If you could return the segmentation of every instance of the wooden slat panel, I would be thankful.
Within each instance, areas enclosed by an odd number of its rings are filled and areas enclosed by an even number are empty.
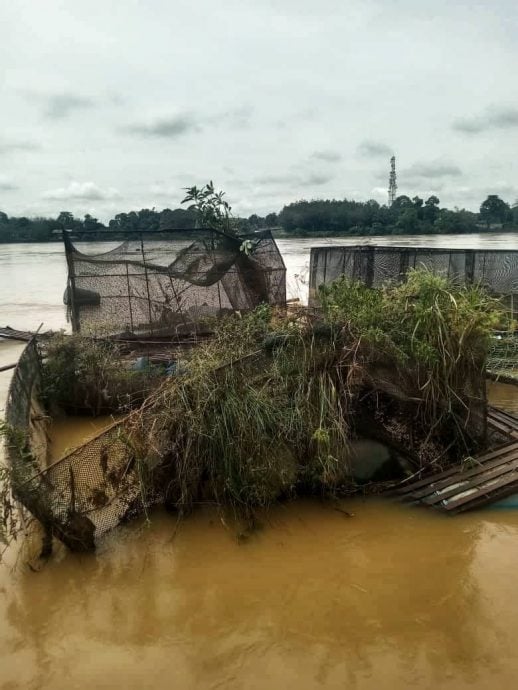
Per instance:
[[[416,492],[412,492],[411,496],[413,500],[418,500],[430,494],[441,490],[455,483],[459,483],[476,476],[482,474],[509,463],[514,460],[518,460],[518,450],[516,449],[504,455],[469,470],[457,472],[456,476],[455,474],[444,480],[432,482],[426,487]]]
[[[433,481],[434,485],[440,480],[454,475],[459,473],[459,467],[455,466],[435,475],[430,475],[425,478],[414,482],[410,482],[404,486],[397,487],[393,490],[393,494],[400,495],[411,492],[422,487],[430,485]],[[476,462],[484,464],[502,455],[512,451],[518,450],[518,441],[513,441],[500,446],[485,454],[475,457]]]
[[[509,436],[514,439],[518,438],[518,418],[501,410],[494,408],[489,408],[487,420],[489,426]]]
[[[488,420],[494,420],[499,421],[506,424],[510,426],[516,426],[513,419],[503,414],[500,414],[497,410],[492,410],[488,412]]]
[[[492,469],[465,483],[460,486],[458,485],[444,491],[440,494],[424,498],[422,502],[427,505],[434,505],[469,490],[483,485],[486,483],[504,475],[512,473],[516,474],[518,470],[518,457],[511,462],[502,464]],[[518,480],[518,473],[515,478]]]
[[[488,413],[497,415],[508,419],[513,422],[518,426],[518,416],[506,410],[492,406],[488,406]]]
[[[484,507],[516,493],[518,492],[518,482],[516,483],[512,483],[499,488],[492,492],[484,494],[478,493],[473,496],[473,501],[465,503],[457,508],[454,508],[446,511],[448,514],[453,515]]]
[[[510,427],[514,429],[518,429],[518,418],[512,414],[506,411],[494,408],[488,408],[488,421],[492,422],[494,420],[506,424]]]
[[[488,417],[488,424],[493,428],[495,428],[500,431],[507,435],[513,428],[514,427],[510,427],[507,423],[503,423],[495,419],[491,418]]]
[[[507,486],[511,484],[516,487],[518,492],[518,478],[515,473],[503,476],[498,482],[493,484],[485,490],[481,486],[479,493],[466,496],[463,496],[456,500],[452,500],[442,507],[449,512],[452,511],[457,511],[459,507],[461,507],[477,499],[479,495],[487,497],[486,504],[496,499],[494,497],[499,488]]]
[[[502,428],[508,432],[515,431],[517,427],[513,424],[506,420],[496,417],[488,416],[488,424],[493,427]]]

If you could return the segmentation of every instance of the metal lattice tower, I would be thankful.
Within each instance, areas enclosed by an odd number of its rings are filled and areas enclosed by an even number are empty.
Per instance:
[[[388,201],[389,208],[392,205],[396,198],[397,188],[396,174],[395,163],[395,155],[390,158],[391,168],[389,178]]]

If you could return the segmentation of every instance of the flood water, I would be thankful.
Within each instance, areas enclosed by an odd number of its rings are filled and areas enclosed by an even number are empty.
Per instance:
[[[43,321],[43,330],[67,328],[63,301],[63,295],[66,283],[66,265],[62,243],[28,244],[0,244],[0,326],[8,325],[21,330],[36,330]],[[518,233],[471,235],[404,236],[331,238],[301,238],[279,239],[278,244],[287,267],[287,296],[307,299],[309,255],[311,246],[371,244],[403,246],[417,246],[467,248],[518,249]],[[86,253],[99,253],[113,248],[117,244],[97,243],[78,243],[77,247]]]
[[[518,568],[518,510],[483,510],[453,518],[383,500],[355,500],[342,503],[350,516],[318,501],[299,501],[277,507],[262,519],[262,528],[245,541],[237,541],[230,521],[205,507],[178,526],[174,517],[158,511],[145,520],[119,528],[105,537],[96,555],[78,556],[60,550],[40,572],[32,572],[21,556],[16,567],[0,567],[0,689],[124,688],[277,689],[351,688],[360,690],[445,688],[450,690],[514,688],[518,674],[518,596],[515,585]],[[24,245],[0,247],[0,324],[30,329],[44,320],[48,328],[64,325],[61,298],[65,278],[59,247],[31,245],[29,259]],[[53,451],[57,456],[96,430],[90,420],[55,425]],[[518,388],[490,383],[491,401],[518,412]],[[307,259],[307,246],[324,242],[295,241],[288,264],[299,272]],[[14,360],[24,345],[0,341],[0,365]],[[0,409],[11,373],[0,373]],[[9,564],[16,562],[16,548],[6,554]]]
[[[95,556],[54,558],[40,573],[3,571],[0,609],[0,672],[4,688],[64,689],[75,688],[292,688],[303,689],[324,688],[395,689],[408,688],[514,688],[518,665],[515,641],[518,633],[518,599],[516,592],[518,512],[496,512],[451,519],[389,502],[347,503],[351,518],[318,503],[300,502],[274,509],[262,529],[246,543],[238,543],[213,512],[198,512],[175,531],[175,520],[162,513],[154,514],[149,529],[142,524],[121,528],[107,539]]]

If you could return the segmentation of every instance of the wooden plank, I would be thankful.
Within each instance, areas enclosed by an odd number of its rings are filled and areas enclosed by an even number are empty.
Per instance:
[[[14,329],[8,326],[4,327],[0,327],[0,337],[8,339],[19,340],[26,342],[29,342],[35,335],[40,335],[40,330],[43,326],[43,322],[35,332],[26,331],[22,331]],[[41,336],[46,336],[51,334],[51,332],[41,333]]]
[[[504,416],[496,415],[492,413],[488,415],[487,421],[490,427],[499,431],[512,438],[518,438],[518,420],[508,419]]]
[[[495,429],[496,429],[502,432],[507,435],[508,435],[511,430],[512,432],[513,427],[506,423],[505,422],[503,423],[495,419],[488,417],[488,424]]]
[[[518,493],[518,484],[511,483],[500,488],[488,494],[484,494],[478,493],[473,496],[473,500],[464,504],[458,508],[445,511],[449,514],[454,515],[483,507],[496,502],[513,494]]]
[[[516,430],[518,427],[517,425],[505,418],[499,416],[493,415],[488,415],[487,422],[488,420],[488,424],[495,426],[501,425],[505,427],[506,429],[511,430]]]
[[[466,471],[460,471],[446,479],[438,482],[432,482],[426,487],[405,497],[408,500],[419,500],[431,494],[446,488],[450,485],[457,483],[465,482],[466,480],[508,464],[513,461],[518,459],[518,452],[516,449],[508,454],[506,454]]]
[[[460,472],[458,464],[444,471],[413,482],[408,482],[405,486],[397,487],[393,490],[394,494],[401,495],[422,487],[427,486],[438,481],[456,474]],[[502,445],[497,448],[482,455],[474,456],[476,461],[483,464],[504,454],[512,450],[518,450],[518,441],[513,441]]]
[[[446,488],[442,493],[424,498],[422,502],[427,505],[434,505],[471,489],[481,486],[494,479],[510,473],[516,473],[518,469],[518,457],[512,461],[495,467],[472,480],[462,483],[457,484],[449,489]],[[518,474],[516,478],[518,479]]]
[[[513,413],[508,410],[490,405],[487,410],[491,413],[496,413],[496,414],[504,416],[513,420],[517,423],[518,423],[518,415],[517,415]]]
[[[35,335],[29,332],[18,331],[7,326],[8,327],[0,328],[0,336],[7,339],[18,340],[22,341],[27,342]]]
[[[512,427],[518,429],[518,417],[506,411],[496,408],[492,407],[488,409],[488,419],[495,419]]]
[[[518,492],[518,476],[515,472],[509,475],[505,475],[500,480],[489,486],[488,486],[486,492],[482,486],[478,493],[482,496],[488,497],[486,503],[488,503],[495,499],[491,498],[499,488],[508,486],[511,484],[516,487]],[[457,511],[459,507],[466,505],[477,498],[477,493],[465,496],[461,496],[456,500],[452,500],[442,506],[447,511]]]

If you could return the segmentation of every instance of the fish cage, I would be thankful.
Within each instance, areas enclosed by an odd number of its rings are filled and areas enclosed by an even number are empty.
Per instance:
[[[252,310],[261,303],[284,306],[286,302],[286,269],[280,252],[269,230],[234,236],[210,229],[183,231],[137,232],[126,234],[121,244],[113,249],[97,254],[86,254],[79,250],[69,232],[63,232],[68,272],[68,279],[64,299],[74,332],[101,332],[108,335],[122,334],[153,335],[196,332],[211,320],[233,312]],[[120,240],[121,234],[115,233],[112,237]],[[110,240],[110,231],[102,235]]]
[[[343,247],[315,247],[311,249],[309,297],[310,305],[315,305],[318,301],[318,286],[332,282],[343,275],[351,279],[365,283],[369,287],[379,288],[388,283],[401,282],[410,268],[425,268],[435,273],[442,275],[457,284],[481,284],[492,294],[501,297],[515,317],[518,309],[518,250],[491,250],[423,248],[366,245]]]
[[[15,499],[34,516],[48,533],[54,535],[73,551],[93,550],[95,541],[107,531],[125,520],[140,514],[145,508],[158,500],[158,495],[148,495],[144,501],[141,492],[141,480],[134,450],[125,433],[125,421],[115,422],[88,442],[62,456],[58,461],[51,462],[48,430],[52,420],[41,400],[41,354],[36,337],[28,343],[19,360],[9,388],[6,409],[6,421],[12,431],[6,438],[6,459],[11,472],[11,483]]]

